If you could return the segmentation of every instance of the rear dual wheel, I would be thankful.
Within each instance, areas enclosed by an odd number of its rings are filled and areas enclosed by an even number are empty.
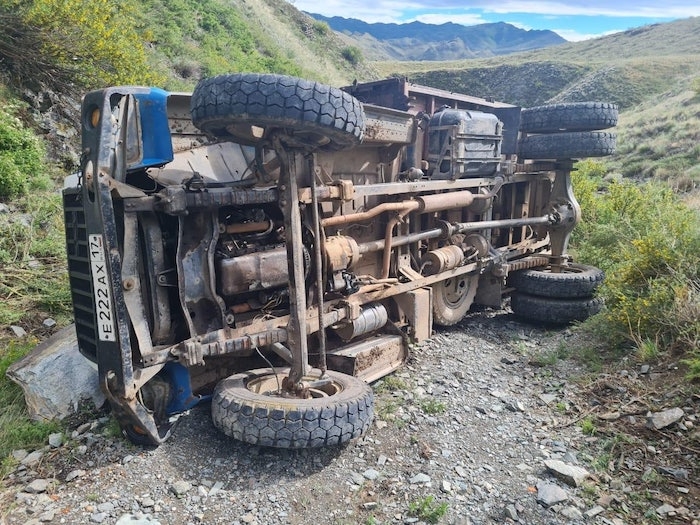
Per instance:
[[[520,270],[509,276],[508,284],[517,290],[511,295],[511,308],[516,316],[531,321],[549,324],[568,324],[585,319],[600,312],[604,304],[602,299],[593,295],[605,277],[603,271],[595,267],[579,264],[570,263],[553,273],[551,268]]]

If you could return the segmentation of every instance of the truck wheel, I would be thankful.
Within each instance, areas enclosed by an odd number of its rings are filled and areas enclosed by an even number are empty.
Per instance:
[[[527,133],[554,133],[562,131],[590,131],[607,129],[617,125],[618,117],[618,106],[614,104],[598,102],[582,102],[578,103],[565,103],[541,106],[523,109],[520,118],[520,131]]]
[[[201,130],[218,138],[231,140],[251,145],[268,138],[273,131],[280,131],[289,146],[301,144],[327,150],[339,150],[351,147],[361,142],[364,131],[364,111],[360,102],[349,94],[339,89],[311,81],[283,75],[243,73],[217,76],[200,81],[193,91],[191,102],[191,112],[193,124]]]
[[[563,299],[559,298],[540,297],[523,293],[517,292],[511,296],[511,308],[515,315],[526,320],[547,324],[569,324],[576,321],[583,321],[589,317],[601,311],[603,304],[602,298]]]
[[[276,395],[282,380],[289,373],[288,369],[277,370],[277,377],[272,369],[266,368],[236,374],[220,382],[215,389],[212,400],[212,417],[215,426],[228,436],[256,445],[283,448],[307,448],[341,444],[360,436],[368,430],[373,416],[373,394],[368,385],[358,378],[332,371],[327,371],[328,383],[317,388],[310,389],[310,397],[305,399],[284,397]],[[310,382],[319,379],[309,377]]]
[[[558,273],[553,273],[550,268],[528,269],[514,272],[508,276],[508,283],[519,292],[538,296],[554,298],[582,298],[591,297],[604,278],[604,272],[596,267],[579,264],[570,263]]]
[[[469,310],[476,294],[478,283],[478,276],[462,275],[463,276],[453,277],[437,283],[433,285],[433,321],[436,325],[443,326],[451,326],[456,324],[461,321]]]
[[[612,133],[595,131],[584,131],[580,132],[571,132],[526,136],[519,141],[518,156],[522,159],[562,159],[577,158],[600,157],[614,154],[616,145],[616,135]]]

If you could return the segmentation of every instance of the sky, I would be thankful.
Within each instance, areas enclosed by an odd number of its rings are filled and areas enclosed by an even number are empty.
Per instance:
[[[414,21],[436,24],[451,22],[467,25],[497,22],[506,22],[523,29],[550,29],[569,41],[580,41],[650,24],[675,20],[700,15],[700,0],[580,0],[563,2],[544,0],[513,1],[509,0],[485,0],[481,1],[451,0],[287,0],[300,10],[323,15],[359,19],[369,23],[406,23]]]

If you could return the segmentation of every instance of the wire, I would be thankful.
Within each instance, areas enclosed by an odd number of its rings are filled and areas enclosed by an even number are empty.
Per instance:
[[[266,358],[260,350],[256,344],[254,347],[259,356],[266,362],[272,371],[275,377],[277,385],[277,394],[281,394],[282,390],[281,385],[278,374],[271,362]]]

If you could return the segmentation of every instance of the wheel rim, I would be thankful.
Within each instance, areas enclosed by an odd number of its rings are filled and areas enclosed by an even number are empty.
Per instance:
[[[331,140],[321,132],[307,129],[293,127],[289,128],[268,127],[260,124],[247,123],[246,122],[226,125],[226,129],[232,136],[245,141],[255,143],[269,137],[274,130],[278,130],[282,141],[292,146],[297,145],[301,145],[321,147],[327,145]]]
[[[451,308],[456,308],[460,306],[469,298],[471,290],[473,289],[473,278],[469,277],[454,277],[437,284],[438,291],[442,296],[446,305]]]
[[[246,388],[251,392],[260,395],[269,397],[292,398],[298,398],[282,389],[282,381],[284,377],[280,375],[270,374],[255,377],[246,382]],[[303,381],[309,385],[304,391],[308,393],[306,399],[330,397],[341,392],[343,388],[341,384],[331,379],[321,379],[304,375]]]

